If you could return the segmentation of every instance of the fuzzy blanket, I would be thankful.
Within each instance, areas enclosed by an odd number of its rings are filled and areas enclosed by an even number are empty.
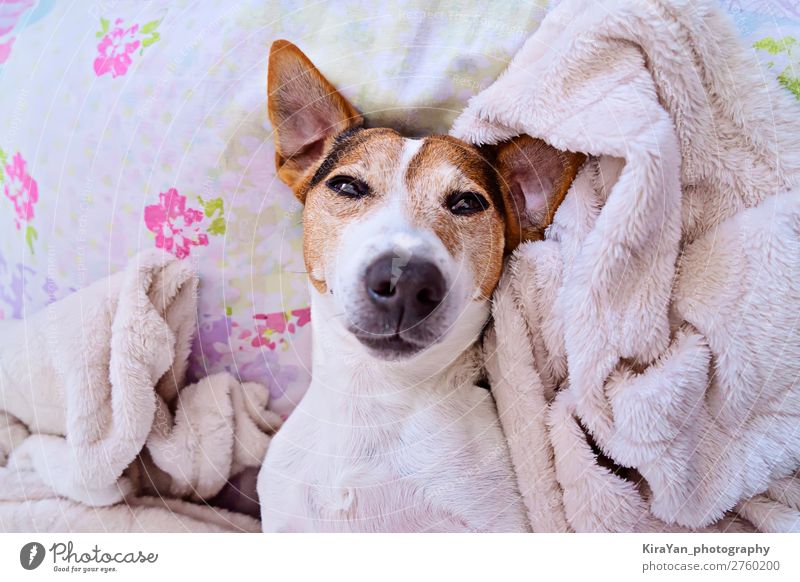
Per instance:
[[[494,305],[495,325],[487,343],[490,378],[534,531],[800,530],[800,340],[800,110],[778,84],[760,74],[753,57],[740,44],[728,20],[707,0],[564,0],[546,18],[497,82],[472,99],[451,133],[476,143],[497,143],[523,133],[543,139],[558,148],[589,155],[542,241],[522,245],[512,259]]]
[[[20,531],[215,531],[260,529],[256,520],[180,500],[204,501],[217,495],[234,475],[260,466],[271,436],[280,424],[280,418],[268,410],[268,390],[258,383],[240,383],[227,373],[211,375],[190,386],[184,386],[189,350],[196,326],[197,278],[190,266],[161,251],[149,251],[134,257],[124,271],[100,281],[25,319],[0,324],[0,529]],[[34,353],[26,348],[32,344],[42,348]]]

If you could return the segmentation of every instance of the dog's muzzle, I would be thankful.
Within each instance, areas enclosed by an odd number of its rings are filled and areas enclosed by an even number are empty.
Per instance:
[[[363,276],[365,301],[361,302],[362,306],[353,332],[360,341],[375,353],[387,359],[393,359],[411,355],[424,349],[438,340],[442,321],[440,309],[448,290],[445,278],[439,268],[429,260],[413,257],[406,261],[392,253],[379,256],[368,265]]]

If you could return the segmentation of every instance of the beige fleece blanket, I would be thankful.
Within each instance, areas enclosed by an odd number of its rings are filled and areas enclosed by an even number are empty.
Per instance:
[[[134,257],[124,271],[96,283],[23,320],[6,322],[0,326],[0,530],[12,531],[259,531],[258,521],[188,501],[208,500],[218,494],[233,476],[246,469],[259,467],[280,419],[267,409],[269,391],[259,384],[238,382],[228,373],[216,374],[184,387],[189,349],[195,329],[197,278],[190,266],[157,249]]]
[[[752,56],[741,47],[730,23],[709,0],[566,0],[555,7],[498,80],[471,101],[451,133],[476,143],[496,143],[526,132],[567,151],[585,152],[589,156],[542,241],[525,244],[513,256],[494,305],[495,328],[487,343],[490,378],[534,531],[646,531],[686,529],[800,531],[800,329],[800,109],[771,78],[761,75]]]

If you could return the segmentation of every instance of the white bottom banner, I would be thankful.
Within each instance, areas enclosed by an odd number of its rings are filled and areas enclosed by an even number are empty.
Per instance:
[[[1,534],[0,539],[0,581],[37,580],[166,580],[168,575],[180,580],[208,580],[220,575],[225,580],[309,580],[314,579],[358,581],[429,580],[485,580],[593,579],[612,575],[614,580],[800,580],[800,537],[792,534],[719,535],[707,534],[417,534],[347,535],[293,534]]]

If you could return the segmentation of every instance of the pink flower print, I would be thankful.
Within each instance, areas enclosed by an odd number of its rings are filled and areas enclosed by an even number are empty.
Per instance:
[[[264,346],[273,351],[280,344],[284,349],[288,348],[287,340],[282,335],[296,333],[298,327],[302,327],[310,323],[310,307],[284,312],[275,312],[267,314],[260,313],[253,316],[256,321],[255,333],[252,337],[251,346],[256,347]],[[247,337],[251,337],[248,333]]]
[[[273,336],[276,332],[282,334],[286,327],[286,320],[283,312],[276,312],[269,314],[257,314],[253,317],[258,322],[255,327],[255,334],[251,342],[252,347],[264,346],[271,350],[276,349],[276,344],[273,340]]]
[[[34,215],[34,206],[38,199],[38,186],[36,181],[28,174],[25,161],[19,152],[12,157],[12,163],[4,165],[5,173],[4,195],[13,203],[16,215],[15,220],[17,229],[20,229],[22,224],[31,220]]]
[[[180,259],[189,256],[191,246],[207,246],[209,242],[207,234],[201,232],[200,222],[203,218],[203,213],[198,210],[186,207],[186,197],[179,194],[175,188],[171,188],[165,193],[159,193],[159,203],[145,207],[144,214],[145,223],[148,229],[156,234],[156,247],[164,249]]]
[[[310,307],[307,307],[295,310],[290,313],[297,318],[296,323],[298,327],[302,327],[309,323],[311,318],[310,315]]]
[[[276,312],[268,314],[258,314],[254,315],[254,319],[264,321],[266,328],[274,332],[282,333],[285,331],[287,318],[285,313],[281,312]]]
[[[141,41],[136,37],[140,26],[136,24],[126,29],[121,26],[123,19],[116,19],[114,28],[105,34],[97,47],[98,55],[94,62],[94,71],[98,77],[110,72],[113,78],[125,75],[132,61],[130,54],[140,47]],[[104,29],[108,26],[104,23]]]
[[[12,37],[5,42],[0,42],[0,65],[6,62],[10,56],[13,43],[16,38]]]
[[[275,342],[270,339],[271,333],[263,326],[256,326],[256,331],[257,333],[251,342],[252,346],[257,348],[263,346],[271,350],[275,350],[277,346]]]
[[[36,4],[35,0],[0,0],[0,65],[6,62],[10,56],[15,38],[15,37],[2,38],[11,33],[15,28],[23,15],[28,9]]]

